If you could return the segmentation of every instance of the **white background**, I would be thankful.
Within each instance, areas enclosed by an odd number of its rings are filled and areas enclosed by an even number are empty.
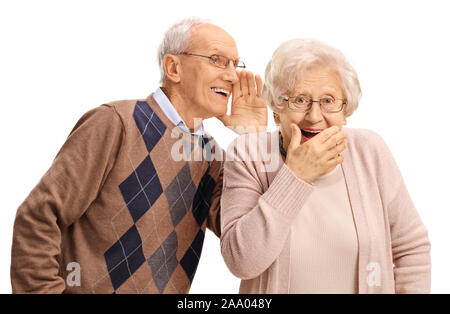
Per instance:
[[[170,25],[185,17],[194,16],[212,19],[227,30],[236,40],[240,54],[250,70],[263,75],[265,67],[276,47],[283,41],[297,37],[310,37],[322,40],[343,51],[358,72],[363,93],[359,109],[348,120],[348,126],[372,129],[382,135],[394,154],[416,207],[429,231],[432,248],[432,293],[450,292],[450,257],[448,241],[450,237],[449,193],[450,157],[449,148],[450,82],[449,5],[447,1],[332,1],[149,1],[39,1],[1,0],[0,7],[0,137],[1,142],[0,183],[1,208],[0,213],[0,293],[11,293],[9,273],[12,228],[16,210],[47,169],[72,128],[84,112],[105,102],[122,99],[144,98],[158,87],[159,75],[156,59],[156,50],[164,32]],[[208,230],[199,267],[190,293],[237,293],[240,281],[228,271],[220,254],[219,240]],[[215,118],[205,121],[206,128],[224,148],[236,135],[222,126]]]

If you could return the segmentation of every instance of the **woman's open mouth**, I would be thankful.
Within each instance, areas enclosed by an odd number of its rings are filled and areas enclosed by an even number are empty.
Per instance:
[[[309,140],[318,134],[323,130],[319,129],[310,129],[306,128],[308,129],[301,129],[302,136],[303,142],[305,142]]]

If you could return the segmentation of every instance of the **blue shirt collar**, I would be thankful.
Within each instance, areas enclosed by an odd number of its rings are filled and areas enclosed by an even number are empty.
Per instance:
[[[181,117],[175,109],[168,98],[162,90],[160,86],[155,92],[153,96],[156,102],[157,102],[161,109],[170,121],[181,129],[183,132],[199,136],[204,136],[205,134],[203,123],[193,132],[195,133],[190,133],[190,131]]]

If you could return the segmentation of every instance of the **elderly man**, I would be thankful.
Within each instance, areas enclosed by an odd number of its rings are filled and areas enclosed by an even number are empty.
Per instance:
[[[220,149],[204,131],[201,120],[216,116],[227,126],[241,132],[267,124],[267,110],[261,95],[261,79],[250,72],[237,72],[237,68],[246,66],[239,59],[235,42],[231,36],[222,29],[204,20],[187,19],[173,26],[167,31],[159,50],[159,58],[162,86],[146,99],[118,101],[103,105],[88,112],[77,123],[48,171],[19,208],[15,220],[12,250],[11,277],[13,293],[188,293],[200,258],[206,226],[220,237],[220,199],[222,187],[223,161],[211,158]],[[227,102],[233,94],[231,115],[227,115]]]

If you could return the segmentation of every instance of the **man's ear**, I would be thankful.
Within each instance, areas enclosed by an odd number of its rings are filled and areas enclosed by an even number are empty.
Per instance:
[[[181,73],[181,66],[179,57],[175,55],[170,54],[166,54],[164,57],[163,62],[164,71],[167,79],[172,82],[175,83],[179,83],[181,79],[180,75]]]

